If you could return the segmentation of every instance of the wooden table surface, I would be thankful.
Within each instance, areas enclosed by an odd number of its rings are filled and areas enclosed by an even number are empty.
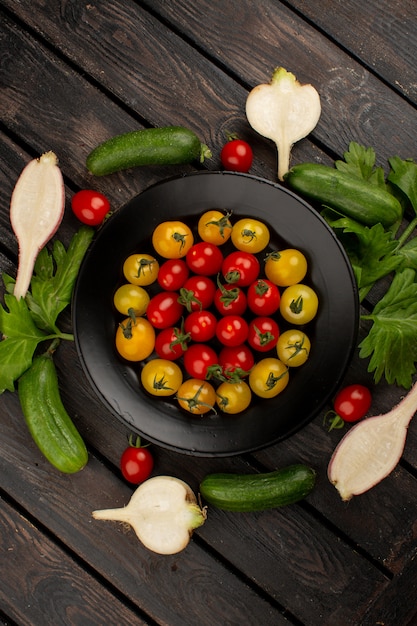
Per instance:
[[[196,532],[186,550],[174,556],[159,556],[147,550],[119,524],[92,521],[92,509],[125,505],[134,489],[119,476],[119,456],[126,443],[126,430],[99,402],[83,374],[73,342],[63,342],[56,354],[62,398],[89,448],[89,463],[81,473],[70,476],[57,473],[40,455],[24,424],[17,393],[5,392],[0,398],[0,624],[41,626],[134,625],[182,625],[404,626],[417,623],[417,423],[411,423],[404,455],[394,473],[368,493],[344,504],[326,478],[327,463],[342,431],[326,432],[322,414],[290,439],[252,454],[221,459],[197,458],[153,446],[156,473],[179,476],[195,489],[209,471],[250,471],[274,469],[299,460],[315,467],[319,477],[313,493],[299,504],[260,513],[232,514],[210,507],[207,523]],[[81,188],[94,188],[108,195],[114,210],[156,181],[196,169],[191,166],[141,168],[97,179],[87,173],[85,157],[96,144],[113,135],[142,127],[178,124],[190,127],[211,147],[214,156],[202,168],[220,170],[219,154],[227,131],[234,131],[252,144],[256,156],[250,173],[276,182],[276,157],[273,145],[250,129],[245,116],[245,99],[251,87],[268,80],[278,64],[293,72],[301,82],[311,82],[320,92],[323,113],[314,132],[294,147],[292,163],[311,161],[327,163],[342,155],[351,140],[376,149],[379,164],[386,166],[388,157],[417,158],[417,29],[415,0],[289,0],[283,3],[276,0],[169,0],[94,0],[1,0],[0,125],[0,270],[15,275],[18,248],[8,221],[11,191],[25,163],[48,150],[56,151],[65,180],[68,208],[58,236],[65,244],[78,227],[69,207],[71,195]],[[375,387],[356,351],[345,382],[359,381],[373,386],[373,413],[389,411],[404,390],[381,383]]]

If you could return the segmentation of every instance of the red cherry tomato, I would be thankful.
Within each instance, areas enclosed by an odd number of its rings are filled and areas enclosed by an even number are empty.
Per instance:
[[[161,329],[175,325],[181,317],[184,309],[183,305],[178,302],[179,295],[175,292],[167,291],[162,291],[151,298],[148,305],[146,313],[148,320],[154,328]]]
[[[265,316],[269,316],[273,314],[278,310],[280,303],[280,293],[277,286],[267,279],[258,279],[249,286],[247,293],[248,308],[257,315]]]
[[[186,258],[186,262],[191,271],[199,275],[209,276],[217,274],[221,270],[223,259],[223,255],[218,246],[209,242],[202,241],[193,245],[187,253]]]
[[[72,210],[76,217],[83,223],[92,226],[100,225],[110,210],[110,203],[106,196],[94,190],[81,190],[73,195],[71,201]]]
[[[157,281],[161,288],[168,291],[177,291],[182,287],[189,276],[189,270],[185,261],[181,259],[169,259],[160,265],[157,277]]]
[[[138,484],[144,482],[150,475],[153,469],[154,464],[154,460],[152,455],[148,448],[141,446],[140,439],[138,436],[134,444],[132,438],[129,439],[130,445],[124,451],[121,456],[120,463],[121,471],[124,478],[132,484]]]
[[[372,399],[370,390],[365,386],[358,384],[353,384],[344,388],[338,392],[334,400],[334,409],[339,417],[346,422],[356,422],[366,415],[371,405]]]
[[[239,315],[243,315],[247,307],[247,298],[245,292],[239,287],[233,284],[222,285],[219,283],[220,285],[216,291],[214,298],[214,304],[218,312],[222,315],[227,315],[232,314]]]
[[[161,330],[157,335],[155,341],[155,351],[158,357],[172,361],[180,358],[184,353],[187,348],[187,345],[190,339],[183,330],[176,327],[169,327]]]
[[[193,275],[187,279],[180,291],[180,301],[190,312],[196,310],[208,309],[213,302],[214,296],[216,291],[216,287],[212,279],[208,277]]]
[[[257,317],[250,321],[248,332],[248,344],[253,349],[260,352],[265,352],[270,350],[275,347],[279,337],[279,327],[276,321],[272,318],[263,316],[264,317]]]
[[[219,341],[225,346],[237,346],[244,343],[246,341],[248,334],[248,325],[243,317],[235,315],[226,315],[219,320],[216,327],[216,335]]]
[[[223,146],[220,156],[223,167],[229,171],[248,172],[252,164],[253,158],[253,153],[252,149],[248,143],[240,139],[232,139]]]
[[[198,312],[198,310],[190,313],[186,318],[184,322],[184,329],[187,334],[189,334],[191,340],[197,342],[206,342],[211,340],[215,335],[217,320],[216,316],[210,311],[203,310]]]
[[[243,251],[234,251],[225,257],[222,266],[222,274],[227,282],[241,287],[248,286],[257,279],[260,271],[260,265],[256,256],[251,253]]]
[[[212,347],[206,344],[200,343],[201,344],[195,343],[196,344],[191,344],[184,354],[184,367],[187,373],[193,378],[204,380],[209,377],[209,368],[217,366],[218,368],[218,356]]]
[[[222,369],[223,373],[227,376],[237,371],[242,377],[247,373],[248,373],[255,363],[254,355],[250,349],[246,344],[242,344],[234,347],[226,347],[222,348],[219,354],[219,363]]]

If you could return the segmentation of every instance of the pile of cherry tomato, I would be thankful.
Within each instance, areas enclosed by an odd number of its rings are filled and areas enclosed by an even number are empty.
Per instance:
[[[203,212],[194,228],[183,221],[173,220],[159,224],[152,234],[152,251],[134,253],[123,261],[124,282],[114,292],[114,307],[124,317],[118,324],[115,341],[117,351],[124,360],[140,363],[140,378],[143,388],[151,395],[174,399],[186,411],[198,414],[219,410],[229,414],[239,413],[248,407],[253,397],[273,398],[283,391],[289,382],[290,369],[304,364],[310,353],[311,343],[303,328],[317,316],[318,298],[313,288],[304,282],[308,267],[304,254],[296,249],[270,250],[270,228],[264,223],[254,218],[240,218],[232,224],[230,214],[217,210]],[[279,328],[282,324],[287,328],[283,333]]]

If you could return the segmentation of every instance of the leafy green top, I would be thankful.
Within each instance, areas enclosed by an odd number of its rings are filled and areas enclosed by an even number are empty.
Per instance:
[[[58,316],[70,302],[74,285],[82,260],[94,234],[94,229],[84,226],[73,236],[67,250],[60,241],[55,241],[51,255],[44,247],[40,252],[37,258],[31,283],[31,292],[24,298],[17,300],[13,294],[14,279],[4,274],[3,279],[7,292],[4,297],[5,307],[0,304],[0,332],[2,336],[0,343],[0,394],[7,390],[14,391],[14,383],[31,365],[36,348],[43,341],[57,339],[73,339],[73,336],[61,332],[57,326]]]
[[[370,358],[368,370],[374,373],[374,378],[377,383],[383,375],[389,384],[395,383],[408,389],[412,384],[412,378],[416,371],[417,347],[417,236],[412,236],[417,225],[417,164],[413,161],[394,157],[389,160],[390,170],[386,179],[383,168],[375,166],[376,156],[374,150],[352,142],[343,159],[335,162],[336,168],[354,177],[363,179],[372,184],[383,187],[398,198],[405,207],[410,207],[415,214],[404,231],[399,235],[399,224],[386,231],[379,223],[371,227],[367,227],[328,208],[323,211],[324,217],[335,230],[350,258],[359,289],[359,297],[362,302],[376,282],[385,277],[390,277],[391,281],[385,294],[377,304],[370,315],[363,315],[361,319],[373,322],[370,331],[360,345],[360,358]]]

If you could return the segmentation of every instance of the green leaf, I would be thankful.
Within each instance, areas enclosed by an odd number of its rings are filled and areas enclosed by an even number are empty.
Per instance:
[[[360,293],[361,301],[375,282],[400,267],[405,260],[395,254],[398,242],[392,236],[391,232],[386,232],[380,223],[370,227],[365,226],[349,218],[340,217],[329,211],[323,211],[323,215],[328,223],[336,232],[350,259]]]
[[[357,178],[365,180],[371,183],[384,188],[386,187],[384,171],[382,167],[375,167],[376,155],[374,149],[370,147],[366,148],[355,142],[350,142],[348,151],[344,153],[344,161],[340,160],[335,161],[335,166],[338,170]]]
[[[34,320],[38,326],[48,332],[59,332],[56,326],[56,322],[59,315],[71,301],[73,289],[81,263],[94,234],[94,229],[87,227],[82,227],[74,235],[66,251],[61,241],[54,241],[52,256],[45,248],[39,253],[31,283],[31,292],[27,294],[27,300]]]
[[[417,216],[417,164],[412,160],[403,160],[399,157],[394,157],[389,160],[391,170],[388,176],[388,180],[402,191],[408,199]]]
[[[402,268],[408,267],[413,269],[417,271],[417,237],[416,236],[398,250],[397,254],[402,260]]]
[[[417,283],[415,282],[416,274],[414,270],[408,268],[395,275],[389,289],[381,300],[376,305],[371,315],[362,316],[362,319],[372,320],[373,324],[367,336],[359,345],[361,359],[370,357],[368,372],[374,372],[374,379],[377,384],[383,375],[389,384],[397,384],[407,389],[412,386],[412,378],[416,371],[417,353],[417,343],[416,339],[417,325]]]
[[[14,391],[14,382],[31,366],[32,358],[38,344],[48,338],[45,333],[38,329],[33,320],[24,298],[17,300],[12,294],[6,294],[4,298],[8,311],[0,304],[0,330],[3,338],[0,342],[0,394],[7,390]]]

